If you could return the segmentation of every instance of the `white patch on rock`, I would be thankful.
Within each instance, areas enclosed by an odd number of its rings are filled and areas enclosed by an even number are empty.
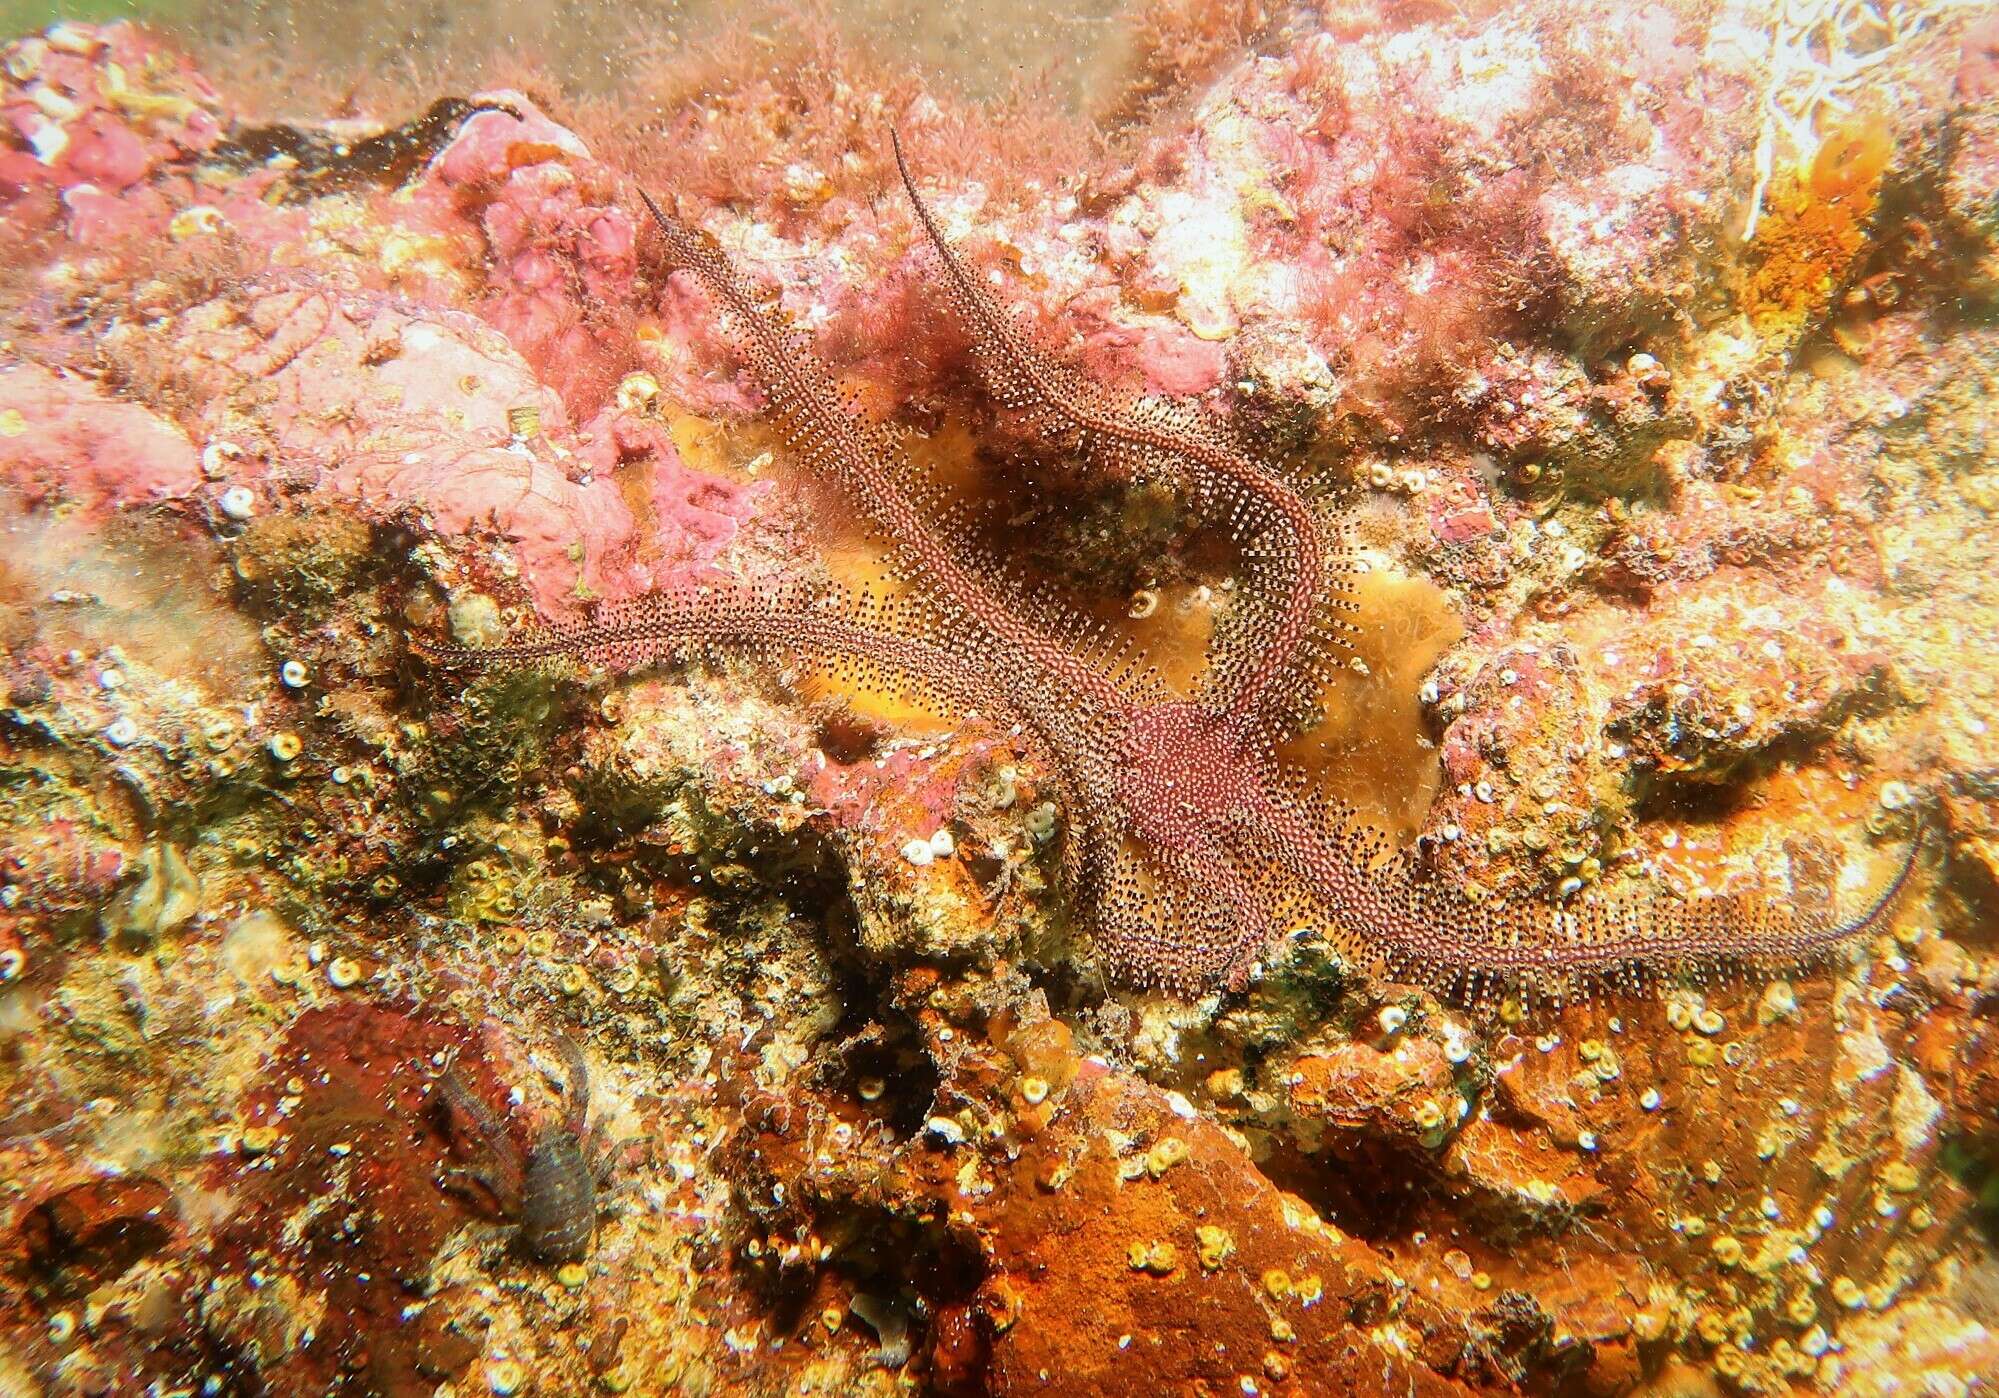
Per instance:
[[[1914,1153],[1930,1144],[1934,1137],[1934,1126],[1942,1114],[1942,1106],[1931,1093],[1921,1075],[1907,1066],[1898,1066],[1898,1082],[1890,1113],[1891,1124],[1897,1141],[1906,1152]]]

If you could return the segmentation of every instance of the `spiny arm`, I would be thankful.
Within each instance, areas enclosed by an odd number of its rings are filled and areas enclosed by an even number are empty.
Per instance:
[[[1340,939],[1394,976],[1480,994],[1514,989],[1558,1000],[1586,996],[1593,987],[1681,969],[1731,964],[1769,966],[1804,965],[1884,926],[1905,890],[1928,835],[1918,830],[1896,871],[1864,905],[1844,916],[1802,912],[1780,904],[1719,895],[1685,899],[1620,899],[1565,908],[1505,901],[1475,903],[1416,875],[1401,858],[1380,859],[1377,841],[1326,831],[1296,807],[1272,801],[1254,819],[1259,835],[1341,929]]]
[[[713,240],[666,214],[649,195],[641,195],[661,232],[670,261],[692,272],[725,309],[753,373],[790,426],[788,440],[809,472],[837,481],[897,551],[969,623],[981,628],[1074,691],[1109,706],[1119,699],[1106,678],[1024,620],[963,564],[928,521],[948,513],[939,502],[920,500],[913,470],[892,437],[867,423],[840,394],[802,336],[776,313],[761,306],[751,287]]]
[[[509,644],[482,648],[416,646],[425,659],[448,668],[479,670],[529,668],[555,660],[572,659],[626,669],[674,657],[720,650],[767,648],[815,653],[835,662],[858,661],[913,678],[941,699],[1019,732],[1069,817],[1071,829],[1063,847],[1064,876],[1072,890],[1084,890],[1086,842],[1108,827],[1109,814],[1102,801],[1073,786],[1068,774],[1083,769],[1074,749],[1098,739],[1064,718],[1065,710],[1031,685],[988,668],[974,655],[856,620],[840,608],[794,587],[763,595],[734,589],[689,588],[646,596],[582,622],[552,624]]]
[[[1249,524],[1275,531],[1284,581],[1251,659],[1239,668],[1221,702],[1238,733],[1253,727],[1309,649],[1327,581],[1327,546],[1313,510],[1298,492],[1225,442],[1190,412],[1163,402],[1122,403],[1059,364],[1031,343],[954,247],[917,191],[897,133],[889,131],[898,170],[918,221],[937,258],[995,395],[1008,405],[1041,411],[1077,430],[1101,448],[1143,467],[1185,463],[1205,487],[1239,503],[1250,515]]]
[[[486,648],[422,647],[422,653],[436,664],[463,669],[517,669],[566,658],[626,669],[677,656],[720,649],[766,647],[815,653],[835,661],[857,660],[915,678],[948,702],[983,713],[988,718],[1035,728],[1028,711],[1042,706],[1037,696],[1019,692],[971,656],[923,639],[857,621],[831,599],[817,601],[795,588],[762,595],[743,589],[689,588],[643,596],[581,622],[551,624],[508,644]]]

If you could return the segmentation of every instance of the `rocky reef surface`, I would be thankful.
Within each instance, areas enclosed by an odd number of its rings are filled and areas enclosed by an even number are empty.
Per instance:
[[[1286,18],[1252,6],[1154,6],[1146,55],[1087,152],[1013,148],[1006,128],[828,42],[616,112],[524,87],[425,98],[406,121],[279,122],[139,28],[61,25],[0,51],[0,531],[0,1390],[30,1394],[1147,1393],[1975,1393],[1999,1367],[1999,573],[1999,30],[1972,5],[1342,5]],[[1851,905],[1928,829],[1911,887],[1882,929],[1822,965],[1751,975],[1725,965],[1561,1007],[1502,994],[1468,1005],[1363,975],[1301,927],[1236,991],[1191,999],[1121,990],[1069,914],[1059,801],[1017,734],[787,663],[450,675],[411,643],[479,645],[673,586],[881,575],[881,560],[797,482],[707,298],[667,267],[636,215],[641,187],[669,197],[771,287],[863,410],[893,421],[995,549],[1118,624],[1178,683],[1228,602],[1233,562],[1173,495],[1049,456],[979,393],[893,179],[893,121],[944,227],[1044,343],[1092,376],[1254,426],[1282,469],[1325,481],[1356,549],[1356,643],[1294,751],[1326,785],[1476,898],[1737,894],[1792,905]]]

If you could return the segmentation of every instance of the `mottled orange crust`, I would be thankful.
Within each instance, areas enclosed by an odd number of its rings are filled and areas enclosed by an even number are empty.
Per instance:
[[[1868,242],[1868,226],[1878,204],[1883,178],[1893,153],[1892,131],[1883,120],[1860,118],[1825,137],[1807,174],[1775,190],[1751,248],[1742,299],[1753,324],[1763,332],[1794,331],[1822,316]]]

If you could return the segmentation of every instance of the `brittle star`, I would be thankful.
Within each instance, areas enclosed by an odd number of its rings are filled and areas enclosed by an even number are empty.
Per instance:
[[[1238,541],[1248,574],[1231,619],[1217,631],[1197,693],[1181,698],[1101,626],[1061,612],[974,555],[946,504],[912,466],[897,439],[838,390],[801,332],[770,308],[716,242],[643,195],[671,264],[706,289],[805,472],[843,490],[923,596],[915,605],[804,587],[770,597],[724,587],[660,593],[495,649],[434,651],[449,664],[519,666],[564,656],[621,666],[723,647],[816,653],[841,667],[895,670],[943,699],[1018,733],[1056,785],[1067,819],[1062,866],[1082,921],[1114,976],[1183,993],[1241,987],[1268,945],[1298,924],[1324,929],[1341,950],[1375,971],[1472,996],[1511,987],[1561,997],[1644,975],[1723,962],[1787,965],[1810,961],[1880,924],[1908,880],[1922,838],[1866,906],[1844,918],[1724,896],[1588,901],[1569,907],[1464,898],[1277,760],[1330,654],[1349,630],[1340,538],[1297,487],[1265,466],[1251,447],[1191,406],[1107,390],[1060,363],[1024,333],[941,231],[891,132],[896,162],[917,222],[995,398],[1047,430],[1079,440],[1093,459],[1133,475],[1169,478]]]

